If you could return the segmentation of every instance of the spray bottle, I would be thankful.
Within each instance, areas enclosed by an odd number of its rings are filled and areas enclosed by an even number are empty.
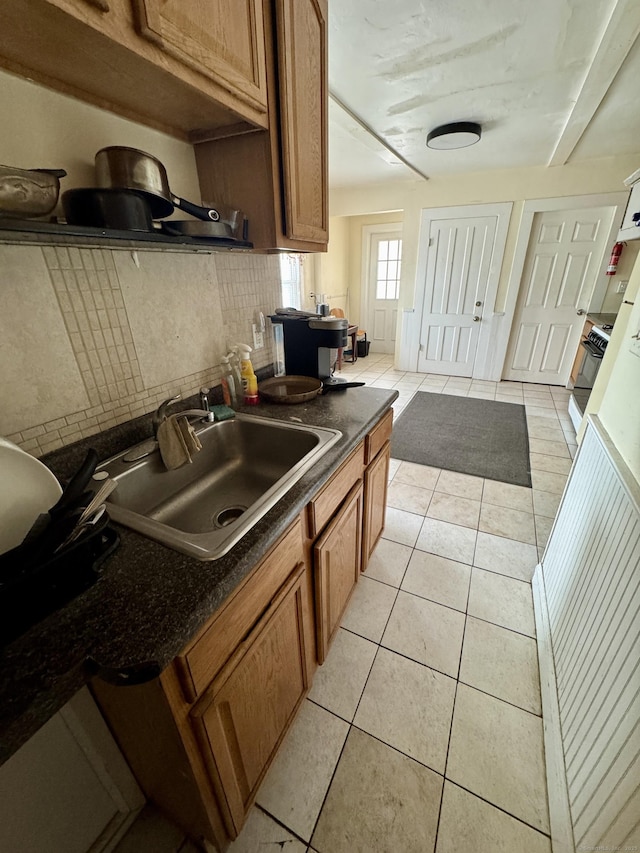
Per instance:
[[[243,390],[240,366],[240,360],[238,352],[238,345],[231,347],[227,355],[235,385],[236,393],[239,402],[242,402]]]
[[[241,373],[242,385],[244,393],[244,401],[245,405],[257,405],[259,401],[257,383],[257,379],[250,359],[251,347],[245,344],[237,344],[238,351],[241,362]]]
[[[222,371],[221,382],[224,404],[234,409],[238,408],[238,392],[228,356],[223,356],[221,360],[221,365]]]

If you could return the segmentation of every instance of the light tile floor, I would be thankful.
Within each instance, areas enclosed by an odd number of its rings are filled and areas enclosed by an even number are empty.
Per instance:
[[[282,849],[296,853],[452,853],[463,849],[481,853],[551,853],[535,628],[530,578],[545,545],[576,447],[575,433],[567,413],[569,392],[562,388],[513,382],[487,382],[393,370],[391,356],[371,355],[343,368],[343,375],[374,386],[395,388],[401,393],[393,408],[397,418],[416,391],[447,393],[525,404],[530,441],[533,488],[529,489],[397,460],[391,461],[387,520],[384,535],[358,585],[325,664],[318,670],[312,689],[263,784],[245,830],[229,850],[234,853]],[[191,851],[169,826],[166,846],[152,848],[170,853]],[[129,853],[126,836],[117,853]]]

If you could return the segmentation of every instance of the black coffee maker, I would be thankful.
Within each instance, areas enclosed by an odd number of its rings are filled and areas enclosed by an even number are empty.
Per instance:
[[[347,346],[348,338],[348,319],[300,311],[290,308],[278,308],[270,318],[274,324],[282,324],[283,330],[285,368],[287,375],[303,375],[321,379],[324,385],[331,384],[339,385],[346,384],[345,380],[333,378],[333,369],[337,356],[337,350]]]

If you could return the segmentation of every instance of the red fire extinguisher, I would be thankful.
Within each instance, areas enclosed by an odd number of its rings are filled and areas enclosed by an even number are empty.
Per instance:
[[[623,243],[619,242],[616,242],[612,250],[610,259],[609,264],[606,271],[606,275],[611,276],[616,274],[618,262],[623,250]]]

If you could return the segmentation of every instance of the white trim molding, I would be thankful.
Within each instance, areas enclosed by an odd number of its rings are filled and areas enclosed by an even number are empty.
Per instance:
[[[555,667],[553,656],[551,632],[542,567],[539,563],[535,570],[532,583],[542,706],[543,710],[543,729],[551,841],[553,853],[574,853],[575,849],[572,826],[566,773]]]

